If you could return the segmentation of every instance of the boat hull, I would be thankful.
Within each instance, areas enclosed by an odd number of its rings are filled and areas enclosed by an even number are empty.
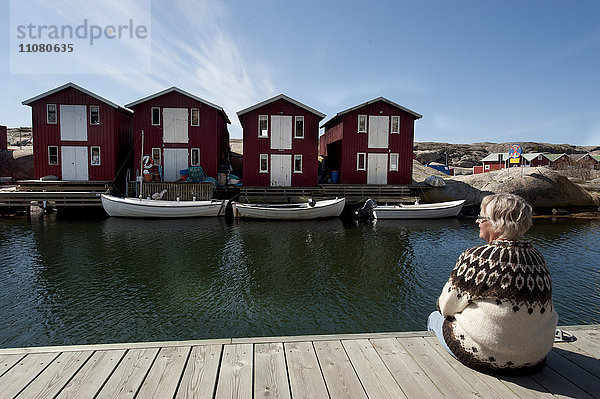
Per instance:
[[[406,205],[382,206],[376,206],[373,210],[373,216],[377,219],[433,219],[451,217],[457,216],[464,204],[465,200],[460,200],[458,201],[454,201],[432,204]]]
[[[218,216],[223,206],[224,201],[166,201],[131,198],[121,198],[103,194],[101,197],[103,207],[108,215],[114,217],[145,218],[181,218],[204,217],[213,217]]]
[[[345,203],[345,198],[340,199],[317,201],[313,208],[307,204],[291,205],[273,205],[269,206],[265,205],[253,205],[238,203],[233,204],[234,215],[237,217],[246,218],[277,220],[305,220],[334,217],[338,217],[344,209]]]

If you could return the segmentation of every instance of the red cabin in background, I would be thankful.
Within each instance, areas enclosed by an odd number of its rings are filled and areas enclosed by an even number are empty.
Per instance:
[[[333,182],[336,183],[334,176],[339,172],[339,182],[343,184],[412,184],[413,139],[414,141],[414,121],[423,116],[382,97],[373,100],[338,113],[323,125],[325,132],[321,139],[320,155],[326,156],[327,170],[331,173]]]
[[[318,182],[318,165],[319,123],[325,115],[287,96],[282,94],[245,109],[237,113],[243,129],[243,139],[244,151],[243,158],[244,184],[250,186],[290,186],[303,187],[316,186]]]
[[[7,145],[8,147],[7,140],[7,127],[2,125],[0,125],[0,150],[7,150]]]
[[[216,178],[219,164],[229,165],[229,135],[227,124],[231,123],[223,108],[175,87],[172,87],[126,105],[134,111],[134,165],[135,175],[140,175],[140,161],[142,157],[141,134],[144,130],[144,155],[151,155],[155,166],[161,166],[164,181],[177,181],[180,177],[180,171],[192,166],[201,166],[207,175]]]
[[[32,107],[32,118],[34,161],[34,175],[36,179],[48,175],[54,175],[60,180],[111,181],[116,178],[120,169],[122,173],[127,169],[122,167],[126,160],[131,143],[131,126],[132,112],[72,83],[67,84],[21,102]]]

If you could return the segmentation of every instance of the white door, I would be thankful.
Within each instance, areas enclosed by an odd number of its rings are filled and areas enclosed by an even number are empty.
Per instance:
[[[62,180],[68,181],[75,180],[89,180],[88,169],[88,149],[84,146],[61,146],[61,162]]]
[[[188,108],[163,108],[163,143],[188,143]]]
[[[291,179],[292,155],[272,154],[271,159],[270,186],[291,186]]]
[[[177,148],[164,148],[164,181],[171,182],[179,180],[180,176],[180,170],[187,169],[188,167],[188,149],[184,148],[183,149]]]
[[[271,149],[292,149],[292,116],[272,115],[271,118]]]
[[[387,184],[387,166],[388,154],[377,154],[369,153],[367,163],[367,184]]]
[[[368,148],[388,148],[389,122],[389,116],[369,116],[368,139]]]
[[[61,141],[87,141],[87,128],[86,105],[60,105],[60,123]]]

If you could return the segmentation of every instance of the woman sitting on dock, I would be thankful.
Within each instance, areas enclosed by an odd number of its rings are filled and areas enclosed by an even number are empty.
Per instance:
[[[438,310],[429,316],[428,329],[435,332],[442,345],[455,357],[465,365],[482,372],[505,374],[531,374],[544,368],[546,355],[552,349],[558,316],[553,306],[551,278],[543,256],[530,243],[518,240],[532,226],[532,207],[517,195],[503,193],[487,196],[482,200],[480,216],[476,220],[480,229],[480,236],[489,244],[468,249],[461,254],[438,300]]]

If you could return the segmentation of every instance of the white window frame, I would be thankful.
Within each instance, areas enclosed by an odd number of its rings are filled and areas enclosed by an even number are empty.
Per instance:
[[[59,165],[59,157],[58,146],[48,146],[48,165],[53,165],[51,166],[58,165]],[[52,163],[51,160],[51,155],[50,151],[52,148],[56,149],[56,159],[55,163]]]
[[[151,150],[152,158],[154,165],[158,166],[162,164],[161,148],[152,148]]]
[[[200,155],[200,148],[192,148],[190,152],[190,165],[193,166],[200,166],[201,162]],[[197,152],[197,156],[198,162],[196,163],[193,162],[193,156],[194,152]]]
[[[294,138],[301,139],[302,139],[305,137],[304,133],[305,127],[304,120],[304,116],[295,116],[294,133]],[[298,122],[302,122],[302,130],[301,134],[302,135],[298,134]]]
[[[100,125],[100,109],[99,105],[90,105],[89,108],[89,115],[90,125]],[[92,123],[92,110],[95,109],[97,110],[97,123]]]
[[[93,166],[101,166],[101,150],[100,146],[91,146],[90,151],[90,165]],[[98,150],[98,163],[94,163],[93,156],[94,152],[94,148]]]
[[[267,154],[260,154],[259,157],[259,173],[269,173],[269,155]],[[266,169],[262,169],[262,160],[265,159],[266,161]]]
[[[390,121],[391,121],[390,130],[390,134],[399,134],[400,132],[400,116],[391,116]],[[397,129],[399,130],[395,131],[393,130],[394,124],[394,120],[396,119],[397,121]]]
[[[269,125],[268,118],[269,120],[268,115],[259,115],[258,118],[258,137],[261,138],[268,138],[269,136],[269,128],[268,123]],[[266,125],[267,127],[264,134],[263,135],[263,131],[261,129],[261,120],[265,120],[266,121]]]
[[[151,122],[152,126],[160,126],[161,118],[160,111],[160,107],[151,107]],[[158,110],[158,122],[156,123],[154,123],[154,111],[155,109]]]
[[[357,162],[356,167],[357,165],[357,171],[366,171],[366,167],[367,155],[365,152],[358,152],[357,155]],[[363,166],[361,169],[360,165],[360,161],[361,155],[363,158]]]
[[[293,165],[293,173],[303,173],[302,155],[300,154],[296,154],[295,156],[294,154]],[[300,161],[300,168],[299,171],[296,167],[296,160],[299,159]]]
[[[490,169],[490,165],[488,164],[487,163],[484,167],[484,170],[489,170]]]
[[[190,111],[190,125],[193,126],[199,126],[200,122],[200,117],[199,108],[191,108]],[[194,123],[194,112],[198,113],[197,114],[197,120],[195,125]]]
[[[398,171],[399,169],[399,153],[390,153],[389,171]],[[394,168],[392,160],[395,156],[396,160],[396,163]]]
[[[537,158],[539,161],[542,161],[543,157],[542,153],[541,155],[540,153]]]
[[[58,117],[57,113],[57,105],[55,104],[47,104],[47,124],[57,124]],[[54,120],[53,122],[49,120],[50,111],[50,107],[53,106],[54,108]]]
[[[367,124],[368,120],[367,119],[367,115],[358,115],[358,123],[357,130],[359,134],[362,133],[367,133]],[[364,130],[361,130],[361,118],[364,118]]]

